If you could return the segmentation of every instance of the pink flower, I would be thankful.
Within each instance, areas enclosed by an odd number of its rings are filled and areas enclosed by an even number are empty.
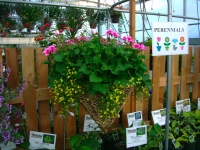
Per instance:
[[[50,23],[47,23],[43,26],[47,27],[50,27]]]
[[[50,53],[51,52],[49,48],[47,46],[47,49],[46,47],[42,53],[43,54],[46,56],[48,56]]]
[[[54,34],[56,36],[60,33],[57,31],[55,31]]]
[[[106,31],[106,34],[107,36],[110,35],[112,36],[113,34],[113,30],[109,29]]]
[[[134,41],[131,36],[127,36],[127,42],[132,43],[134,43]]]
[[[71,38],[70,40],[66,40],[66,43],[70,44],[74,44],[73,40]]]
[[[140,49],[140,44],[136,43],[134,43],[132,47],[132,48],[136,49]]]
[[[57,49],[56,48],[54,45],[50,45],[52,46],[49,46],[50,52],[55,53]]]
[[[161,41],[161,37],[157,37],[157,41],[160,42]]]
[[[123,36],[122,39],[124,41],[128,40],[127,39],[127,36]]]
[[[120,35],[115,31],[113,31],[112,35],[116,38],[118,38]]]
[[[40,31],[44,31],[44,27],[42,27],[41,26]]]
[[[91,33],[94,34],[94,30],[91,30]]]
[[[141,44],[140,46],[140,50],[146,50],[146,48],[144,44]]]

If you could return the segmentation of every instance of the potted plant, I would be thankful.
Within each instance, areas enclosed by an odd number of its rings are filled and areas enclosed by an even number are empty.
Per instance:
[[[5,17],[4,20],[3,26],[6,28],[9,28],[11,30],[15,30],[16,28],[17,23],[16,20],[9,17]]]
[[[90,16],[93,15],[94,11],[94,9],[87,9],[86,12],[86,16]]]
[[[111,10],[111,15],[110,13],[112,23],[119,23],[120,18],[122,18],[122,12],[113,10],[112,12]]]
[[[54,19],[58,19],[61,15],[62,10],[61,9],[59,6],[48,6],[44,7],[44,9],[46,17],[47,17],[51,20]]]
[[[89,22],[90,28],[95,29],[97,25],[98,23],[98,25],[102,25],[104,23],[105,15],[104,11],[99,11],[101,10],[94,12],[92,15],[88,16],[88,20]]]
[[[110,29],[106,31],[107,38],[104,38],[97,33],[91,33],[89,37],[85,36],[85,31],[78,37],[68,40],[66,35],[58,33],[55,37],[57,42],[44,49],[43,54],[49,57],[50,61],[46,61],[50,66],[49,79],[50,83],[49,84],[52,89],[52,95],[56,96],[55,101],[63,106],[63,113],[67,112],[68,107],[76,102],[80,101],[102,130],[110,126],[122,108],[131,92],[134,85],[139,81],[140,85],[137,90],[143,93],[149,93],[149,89],[151,89],[151,81],[149,75],[146,74],[147,68],[146,64],[142,61],[146,58],[140,51],[145,49],[144,45],[141,45],[137,43],[133,43],[134,40],[129,37],[125,36],[122,38],[124,43],[118,43],[117,39],[120,35],[116,32]],[[62,92],[61,88],[67,90]]]
[[[43,11],[42,6],[29,4],[19,4],[17,5],[16,6],[16,11],[19,16],[20,16],[22,23],[24,27],[31,30],[33,29],[36,22],[41,20],[43,16]]]

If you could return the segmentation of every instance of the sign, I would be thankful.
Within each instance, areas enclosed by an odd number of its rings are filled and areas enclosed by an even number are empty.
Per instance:
[[[126,128],[126,146],[127,148],[132,147],[134,147],[142,145],[147,144],[147,127],[145,124],[144,126],[140,126],[136,127]]]
[[[16,149],[17,148],[15,143],[13,142],[9,142],[5,145],[1,143],[0,142],[0,146],[1,150],[9,150]]]
[[[57,135],[53,134],[38,132],[30,131],[29,141],[30,143],[29,149],[40,149],[44,148],[51,149],[55,149],[56,140],[56,136]]]
[[[142,116],[142,112],[140,111],[136,112],[130,113],[127,114],[128,124],[129,128],[132,124],[133,127],[140,126],[141,125],[141,121],[143,120]]]
[[[154,22],[152,25],[152,55],[154,56],[171,55],[188,54],[188,24],[185,22]]]
[[[200,109],[200,98],[198,98],[198,109]]]
[[[165,125],[166,121],[166,108],[162,109],[153,111],[151,111],[154,123],[155,125],[157,123],[161,126]]]
[[[84,125],[83,132],[96,131],[101,131],[100,127],[99,129],[98,126],[91,116],[89,115],[85,115]]]
[[[189,98],[187,99],[176,101],[176,114],[178,114],[182,111],[186,112],[190,112],[191,110],[190,99]]]

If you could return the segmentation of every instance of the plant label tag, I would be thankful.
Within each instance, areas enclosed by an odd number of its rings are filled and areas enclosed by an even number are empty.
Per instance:
[[[177,135],[179,135],[179,128],[177,126],[176,130],[175,130]]]
[[[198,98],[198,109],[200,109],[200,98]]]
[[[126,146],[127,148],[132,147],[134,147],[142,145],[147,144],[147,127],[145,124],[144,126],[140,126],[128,128],[126,128]]]
[[[151,111],[154,123],[155,125],[157,123],[161,126],[165,125],[166,121],[166,108],[162,109],[153,111]]]
[[[162,142],[159,142],[159,150],[163,150],[163,146]]]
[[[195,142],[194,137],[192,134],[189,138],[190,143],[191,143]]]
[[[7,145],[5,145],[1,143],[0,142],[0,146],[1,150],[7,150],[16,149],[17,148],[15,143],[13,142],[8,142]]]
[[[179,114],[181,111],[186,112],[190,112],[191,111],[191,107],[190,100],[188,97],[188,99],[180,100],[176,101],[176,114]]]
[[[30,131],[29,141],[30,143],[29,149],[44,149],[42,148],[46,149],[44,148],[51,149],[55,149],[56,141],[56,134],[52,134],[39,132]]]
[[[136,127],[141,125],[141,121],[143,120],[142,116],[142,112],[140,111],[136,111],[138,112],[129,113],[127,114],[128,124],[129,127],[133,125],[133,127]]]
[[[101,130],[93,119],[88,113],[87,115],[85,115],[84,125],[83,132],[97,131],[101,131]]]

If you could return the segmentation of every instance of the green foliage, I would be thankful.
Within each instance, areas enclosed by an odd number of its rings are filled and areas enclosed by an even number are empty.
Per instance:
[[[16,11],[17,13],[20,17],[23,23],[24,22],[36,23],[36,21],[40,21],[42,19],[43,15],[43,10],[42,6],[38,5],[26,4],[17,4],[16,7]]]
[[[93,13],[91,14],[93,15],[88,16],[88,21],[93,24],[98,24],[100,25],[104,24],[105,20],[104,22],[106,16],[106,12],[104,11],[99,10]]]
[[[77,134],[70,137],[70,146],[72,149],[73,150],[97,150],[100,146],[98,139],[98,133],[94,132],[90,132],[89,134]]]

